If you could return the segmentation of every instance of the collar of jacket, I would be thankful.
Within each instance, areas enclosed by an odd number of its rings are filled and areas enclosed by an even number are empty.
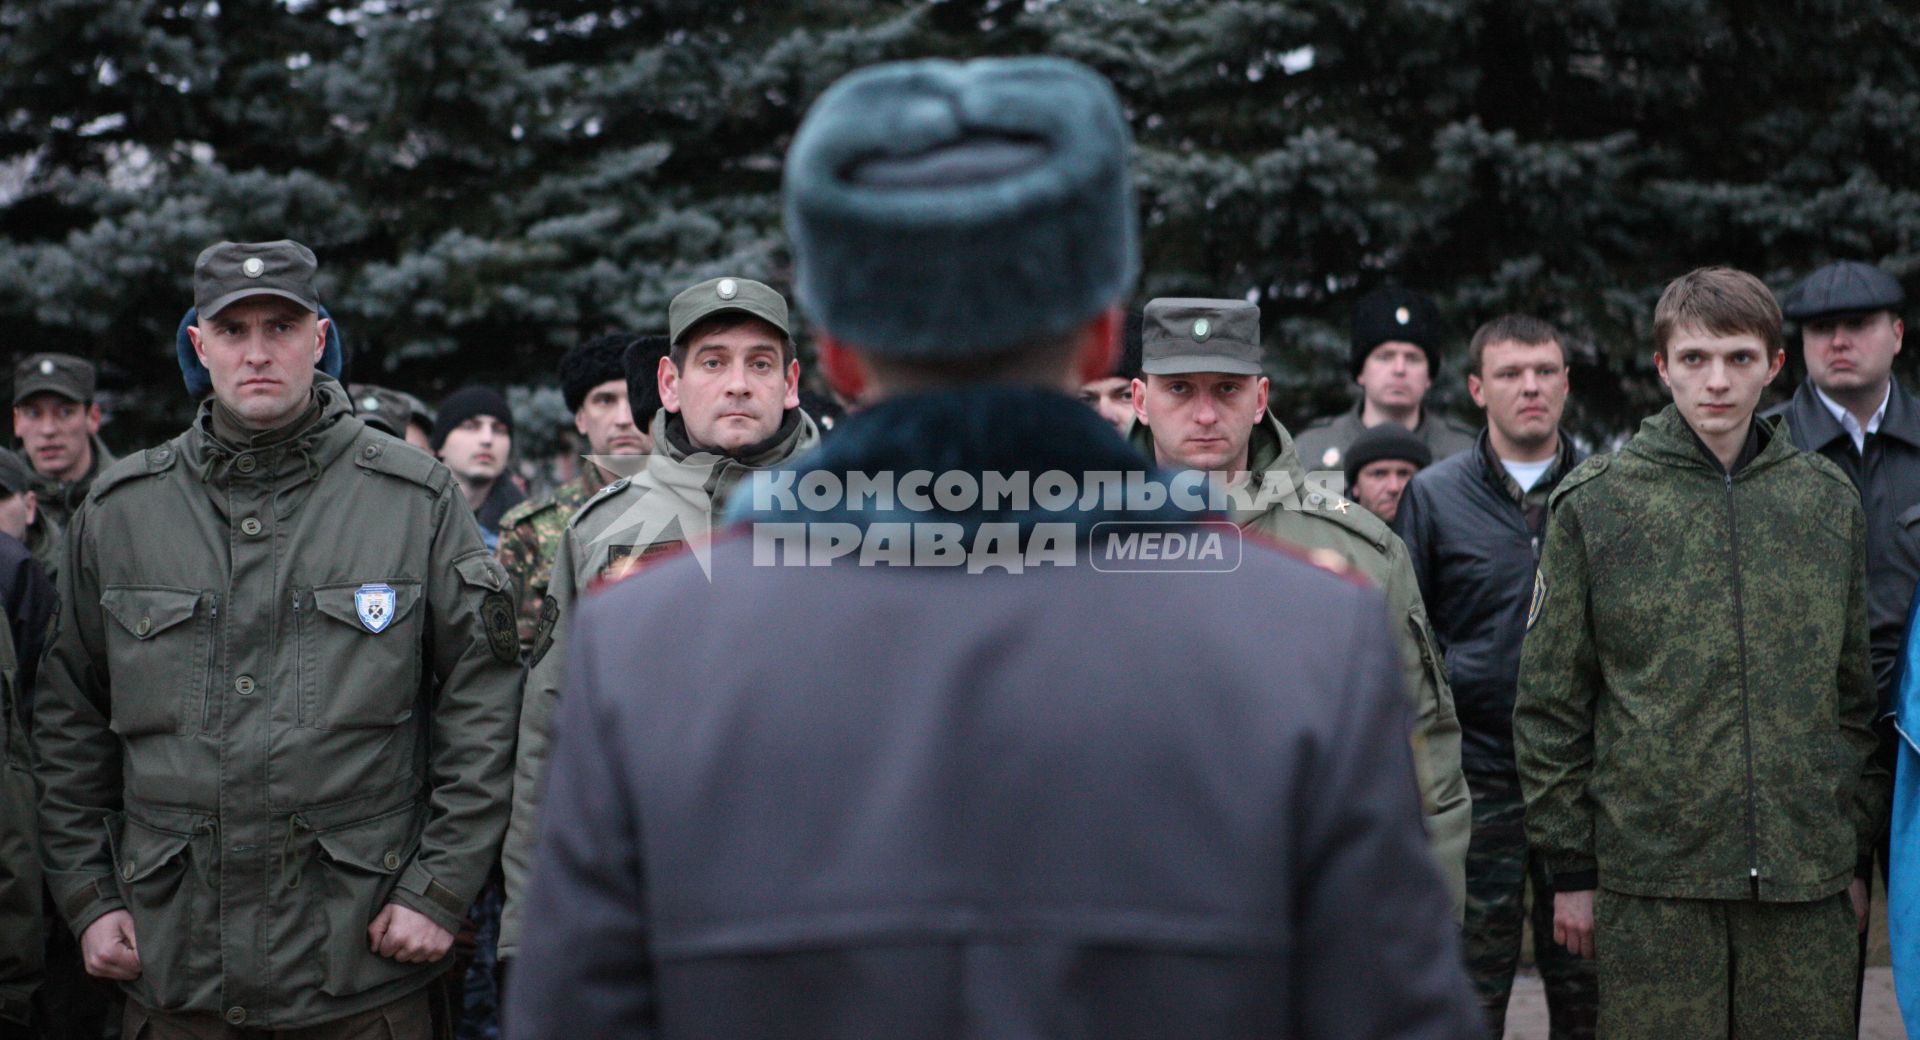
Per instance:
[[[212,433],[212,398],[203,401],[191,427],[178,446],[183,462],[210,484],[226,484],[237,478],[255,481],[271,480],[295,473],[313,477],[351,447],[364,424],[355,417],[344,389],[334,380],[316,372],[314,392],[319,404],[319,417],[295,435],[246,450],[224,443]],[[251,473],[247,469],[241,458],[252,458]]]
[[[655,451],[647,457],[645,472],[651,482],[690,502],[724,504],[746,473],[776,467],[812,450],[821,441],[817,425],[801,408],[787,409],[779,428],[770,437],[741,449],[738,453],[722,454],[694,448],[686,435],[681,416],[661,409],[653,423]]]
[[[845,502],[826,510],[750,509],[751,495],[741,498],[728,520],[752,522],[848,522],[862,527],[879,522],[937,522],[958,524],[970,539],[986,523],[1012,524],[1025,533],[1040,523],[1072,523],[1081,541],[1090,538],[1093,525],[1106,520],[1146,521],[1193,520],[1207,517],[1165,503],[1154,509],[1109,508],[1103,494],[1090,506],[1082,496],[1092,485],[1082,478],[1089,474],[1149,474],[1149,464],[1092,409],[1059,391],[1037,386],[976,385],[907,395],[883,401],[849,416],[820,451],[786,468],[800,475],[817,471],[839,474],[890,474],[895,481],[916,470],[927,470],[936,478],[945,473],[1024,475],[1036,487],[1042,475],[1055,470],[1074,478],[1076,493],[1071,504],[1052,510],[1031,497],[1025,509],[1016,509],[1003,497],[988,511],[983,495],[971,509],[959,512],[911,510],[895,502],[893,509],[878,509],[870,500],[853,510]]]
[[[1717,480],[1724,478],[1726,473],[1678,411],[1677,406],[1670,404],[1661,411],[1643,421],[1641,428],[1622,449],[1658,464],[1679,468],[1697,469]],[[1763,442],[1757,454],[1733,473],[1735,479],[1743,478],[1791,458],[1800,451],[1788,437],[1779,435],[1779,428],[1756,413],[1749,437],[1757,436]]]
[[[1811,378],[1803,381],[1780,414],[1785,416],[1796,441],[1808,450],[1820,451],[1836,440],[1849,437],[1847,432],[1819,400]],[[1875,435],[1892,437],[1920,449],[1920,403],[1895,379],[1891,379],[1886,412]]]
[[[1483,427],[1475,439],[1474,451],[1481,464],[1479,472],[1489,485],[1504,496],[1512,497],[1508,487],[1509,475],[1491,444],[1489,427]],[[1578,462],[1571,437],[1565,427],[1557,427],[1557,447],[1553,463],[1529,492],[1536,490],[1550,491]]]

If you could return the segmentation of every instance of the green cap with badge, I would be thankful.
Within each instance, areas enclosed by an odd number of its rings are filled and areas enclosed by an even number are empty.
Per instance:
[[[310,311],[319,311],[319,303],[312,284],[318,262],[310,249],[289,239],[262,243],[220,242],[204,250],[196,261],[194,275],[194,298],[198,321],[208,320],[235,302],[253,295],[276,295],[293,301]]]
[[[1168,375],[1204,372],[1260,376],[1262,372],[1258,306],[1244,300],[1187,298],[1161,298],[1150,301],[1144,309],[1141,371],[1151,375]]]
[[[669,308],[669,338],[671,343],[678,345],[686,331],[703,320],[718,314],[736,312],[768,322],[790,339],[787,302],[782,295],[763,283],[749,279],[727,276],[701,282],[679,293],[671,302]]]
[[[92,363],[72,355],[61,353],[37,353],[22,360],[15,366],[13,402],[16,406],[31,395],[46,392],[80,403],[93,401],[96,390],[96,370]]]

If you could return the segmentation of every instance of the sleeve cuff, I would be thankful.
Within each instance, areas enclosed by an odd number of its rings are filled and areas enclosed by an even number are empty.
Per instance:
[[[68,889],[59,899],[60,910],[73,930],[76,940],[88,927],[102,916],[126,907],[112,875],[101,875],[91,880],[76,884]]]
[[[1556,892],[1567,892],[1590,891],[1598,888],[1598,874],[1596,869],[1555,872],[1551,878],[1553,887]]]
[[[465,900],[434,878],[415,861],[404,871],[389,900],[427,916],[437,924],[451,932],[457,933],[466,925],[466,913],[470,900]]]

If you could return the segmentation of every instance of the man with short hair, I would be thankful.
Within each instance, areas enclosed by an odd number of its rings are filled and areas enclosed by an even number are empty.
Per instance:
[[[1533,888],[1534,961],[1545,985],[1554,1040],[1584,1040],[1594,1035],[1594,968],[1552,938],[1553,883],[1542,857],[1529,852],[1524,825],[1524,806],[1514,760],[1512,716],[1522,643],[1550,494],[1582,456],[1560,424],[1569,393],[1566,341],[1554,325],[1527,315],[1505,315],[1482,325],[1470,341],[1468,388],[1488,418],[1473,450],[1441,461],[1414,478],[1402,498],[1395,528],[1405,541],[1448,671],[1462,730],[1462,762],[1472,797],[1473,832],[1467,859],[1467,909],[1464,932],[1468,961],[1493,1036],[1504,1035],[1506,1011],[1521,951],[1527,887]]]
[[[1464,878],[1471,810],[1460,764],[1460,730],[1419,590],[1400,539],[1378,518],[1347,501],[1310,488],[1287,431],[1267,407],[1269,382],[1262,373],[1258,307],[1244,300],[1165,298],[1149,301],[1144,312],[1142,376],[1134,383],[1132,443],[1161,468],[1207,473],[1214,482],[1242,484],[1248,504],[1235,506],[1227,515],[1240,526],[1306,549],[1331,554],[1340,566],[1353,568],[1386,595],[1406,686],[1415,710],[1413,739],[1432,852],[1448,884],[1457,916],[1465,900]]]
[[[1388,524],[1393,524],[1407,484],[1415,475],[1432,463],[1432,453],[1424,442],[1398,423],[1383,423],[1368,430],[1355,440],[1346,455],[1345,474],[1348,490],[1354,500]]]
[[[653,369],[662,404],[652,423],[653,453],[633,460],[636,472],[609,485],[574,512],[557,545],[533,646],[517,747],[513,814],[502,856],[507,889],[500,944],[502,960],[515,956],[524,917],[523,892],[531,856],[553,718],[565,674],[564,632],[584,589],[687,544],[703,545],[742,480],[752,471],[781,466],[820,443],[818,428],[798,404],[800,368],[790,336],[786,298],[762,282],[732,276],[709,279],[678,293],[669,305],[669,350]],[[645,375],[634,369],[627,377],[637,382]]]
[[[1365,431],[1386,422],[1395,422],[1425,441],[1436,461],[1468,449],[1473,444],[1473,431],[1452,417],[1433,413],[1425,406],[1446,334],[1437,306],[1428,296],[1392,285],[1364,295],[1355,305],[1351,327],[1351,371],[1361,397],[1351,410],[1309,423],[1298,437],[1298,454],[1328,492],[1346,492],[1345,458],[1353,442]]]
[[[1092,407],[1118,431],[1124,434],[1134,422],[1132,395],[1133,382],[1141,375],[1143,320],[1139,313],[1128,311],[1122,351],[1113,371],[1105,377],[1085,383],[1080,390],[1080,400]]]
[[[430,446],[434,454],[452,472],[490,552],[498,549],[503,516],[526,497],[508,472],[512,449],[513,418],[509,404],[501,394],[489,387],[472,385],[451,393],[437,408]]]
[[[1643,1037],[1852,1038],[1857,931],[1867,907],[1855,867],[1872,849],[1887,777],[1874,761],[1875,688],[1868,652],[1865,520],[1858,494],[1838,467],[1754,418],[1755,406],[1783,363],[1779,308],[1764,284],[1742,271],[1703,267],[1668,284],[1654,313],[1655,364],[1674,400],[1614,455],[1589,458],[1554,492],[1521,661],[1512,728],[1530,846],[1546,861],[1554,891],[1553,938],[1582,956],[1598,956],[1598,1034],[1619,1040]]]
[[[522,651],[530,649],[548,587],[551,566],[565,526],[582,504],[621,475],[605,471],[592,460],[597,457],[640,456],[649,451],[650,439],[638,427],[629,406],[630,394],[622,358],[635,338],[625,333],[610,333],[583,341],[563,354],[558,367],[564,403],[573,414],[575,430],[585,441],[588,457],[580,459],[577,477],[546,495],[525,501],[508,511],[500,520],[501,539],[496,553],[513,583]]]
[[[711,551],[712,583],[689,553],[659,562],[587,602],[577,620],[509,1025],[521,1037],[663,1030],[706,1036],[1028,1037],[1474,1037],[1478,1031],[1441,885],[1424,859],[1403,699],[1378,595],[1265,546],[1249,545],[1239,570],[1205,575],[1102,573],[1085,564],[1099,511],[1002,501],[977,510],[768,499]],[[814,104],[788,151],[784,199],[800,295],[835,390],[862,403],[796,477],[802,483],[921,470],[974,476],[1138,470],[1138,457],[1072,394],[1111,367],[1123,301],[1138,267],[1125,118],[1112,88],[1084,66],[1053,58],[881,65],[845,77]],[[1071,526],[1074,564],[971,575],[938,565],[755,567],[755,533],[772,524],[823,522],[884,536],[881,524],[933,522],[977,548],[990,529],[1027,541],[1055,518]],[[1192,514],[1165,509],[1110,512],[1153,524]]]
[[[446,467],[365,427],[337,382],[314,371],[328,331],[314,292],[315,257],[302,244],[286,241],[211,245],[195,263],[193,345],[214,389],[185,434],[123,460],[101,475],[72,520],[57,636],[43,663],[33,714],[47,883],[80,938],[88,972],[124,984],[126,1037],[427,1037],[432,1027],[426,992],[495,856],[506,817],[520,669],[505,576],[479,540]]]
[[[85,497],[95,476],[116,461],[98,436],[103,417],[96,399],[96,371],[92,362],[64,353],[39,353],[23,359],[14,370],[14,434],[21,444],[21,452],[37,474],[34,489],[40,510],[58,527],[64,527],[72,512]]]

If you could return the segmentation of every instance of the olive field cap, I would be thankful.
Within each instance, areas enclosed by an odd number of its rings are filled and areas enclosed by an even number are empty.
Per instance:
[[[761,282],[738,277],[719,277],[698,283],[675,296],[669,307],[669,340],[678,345],[684,333],[700,321],[717,314],[737,312],[764,320],[790,339],[787,302],[781,294]]]
[[[1142,348],[1142,371],[1150,375],[1210,373],[1258,375],[1262,373],[1258,306],[1242,299],[1161,298],[1150,301],[1145,307]]]
[[[263,243],[222,242],[206,248],[196,260],[194,275],[194,306],[200,320],[210,319],[231,304],[253,295],[276,295],[293,301],[310,311],[318,312],[319,304],[312,285],[318,262],[308,248],[289,239]]]
[[[1898,281],[1877,267],[1856,261],[1840,261],[1817,269],[1789,290],[1782,302],[1782,312],[1787,319],[1802,322],[1828,315],[1896,310],[1904,303],[1904,291]]]
[[[925,362],[987,356],[1068,333],[1126,297],[1138,273],[1137,220],[1128,167],[1132,139],[1117,96],[1107,80],[1079,63],[1051,56],[969,61],[928,60],[882,64],[851,73],[826,90],[808,112],[787,155],[783,185],[785,224],[794,249],[796,296],[808,315],[835,338],[878,356]]]
[[[33,476],[26,463],[16,452],[0,447],[0,495],[11,497],[32,488]]]
[[[96,391],[96,369],[92,363],[72,355],[61,353],[38,353],[29,356],[14,366],[13,403],[17,405],[34,394],[48,392],[79,403],[92,401]]]

